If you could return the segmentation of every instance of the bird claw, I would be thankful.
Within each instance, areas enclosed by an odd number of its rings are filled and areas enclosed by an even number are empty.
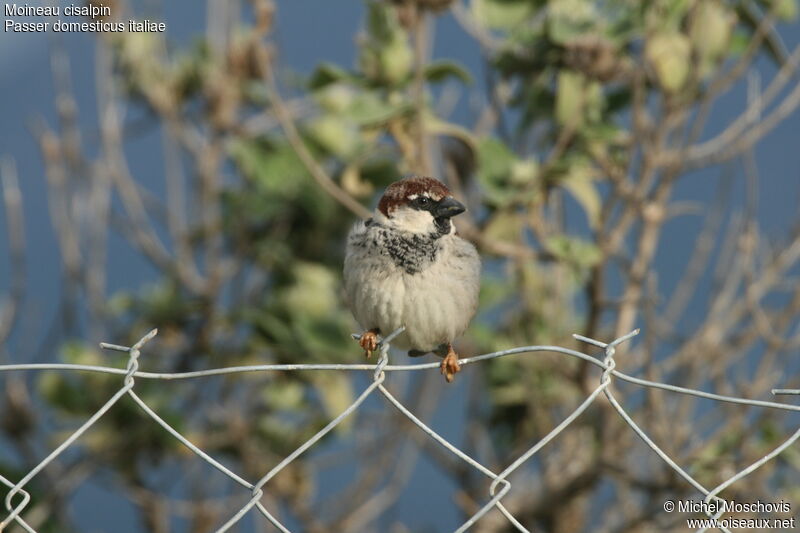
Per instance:
[[[447,354],[440,365],[440,371],[442,375],[444,375],[447,382],[450,383],[454,380],[454,375],[460,371],[461,369],[458,359],[458,354],[450,346],[447,353]]]
[[[378,336],[377,331],[373,329],[367,331],[362,334],[359,340],[359,344],[364,351],[367,358],[371,358],[372,352],[376,350],[378,346]]]

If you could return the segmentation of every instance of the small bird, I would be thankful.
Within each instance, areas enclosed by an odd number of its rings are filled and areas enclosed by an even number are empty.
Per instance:
[[[446,186],[434,178],[414,176],[397,181],[387,188],[371,218],[357,223],[348,236],[344,270],[345,298],[357,321],[366,330],[358,341],[368,357],[378,347],[378,334],[388,335],[401,326],[406,328],[391,344],[407,351],[413,357],[432,352],[444,358],[440,366],[441,372],[449,383],[460,369],[458,356],[451,343],[465,331],[477,309],[481,264],[479,256],[474,246],[456,234],[451,218],[465,211],[465,205],[454,199]]]

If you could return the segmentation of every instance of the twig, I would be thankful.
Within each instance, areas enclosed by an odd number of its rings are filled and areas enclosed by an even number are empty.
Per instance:
[[[699,144],[685,148],[686,160],[682,159],[680,152],[664,152],[662,162],[672,165],[680,165],[687,169],[699,168],[727,160],[752,146],[794,111],[800,103],[800,83],[789,93],[775,110],[756,126],[752,127],[752,117],[760,115],[791,79],[800,65],[800,47],[798,45],[764,92],[762,96],[751,104],[724,130],[712,138]]]
[[[433,172],[431,143],[432,139],[427,134],[425,120],[427,109],[425,76],[425,67],[428,61],[429,51],[429,41],[430,23],[423,9],[418,11],[415,17],[413,36],[414,68],[413,97],[415,108],[414,118],[416,133],[416,172],[429,177]]]
[[[4,298],[0,307],[0,348],[4,345],[10,334],[17,319],[24,295],[26,279],[25,260],[25,235],[21,193],[19,187],[17,172],[14,160],[9,157],[1,157],[0,162],[0,182],[3,192],[3,203],[5,208],[8,239],[9,244],[8,255],[10,262],[10,285],[8,289],[8,296]],[[0,349],[0,360],[5,359],[5,351]]]
[[[315,159],[305,144],[298,131],[291,114],[279,92],[275,78],[269,52],[262,44],[259,48],[259,62],[267,91],[276,116],[290,144],[312,177],[325,192],[354,214],[362,218],[367,218],[371,215],[370,211],[358,202],[337,184],[333,180]]]

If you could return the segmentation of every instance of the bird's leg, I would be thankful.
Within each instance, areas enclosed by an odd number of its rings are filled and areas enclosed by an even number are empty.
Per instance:
[[[359,340],[359,344],[361,348],[365,350],[365,355],[368,359],[371,356],[372,352],[376,350],[378,345],[378,334],[380,330],[378,328],[374,328],[367,331],[362,334]]]
[[[448,383],[452,382],[455,374],[459,372],[461,369],[458,359],[458,355],[454,350],[451,344],[448,343],[447,348],[447,352],[440,366],[440,370]]]

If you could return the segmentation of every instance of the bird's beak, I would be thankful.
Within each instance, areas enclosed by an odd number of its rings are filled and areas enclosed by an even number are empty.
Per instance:
[[[435,218],[449,218],[464,212],[466,209],[463,204],[451,197],[446,197],[431,211]]]

